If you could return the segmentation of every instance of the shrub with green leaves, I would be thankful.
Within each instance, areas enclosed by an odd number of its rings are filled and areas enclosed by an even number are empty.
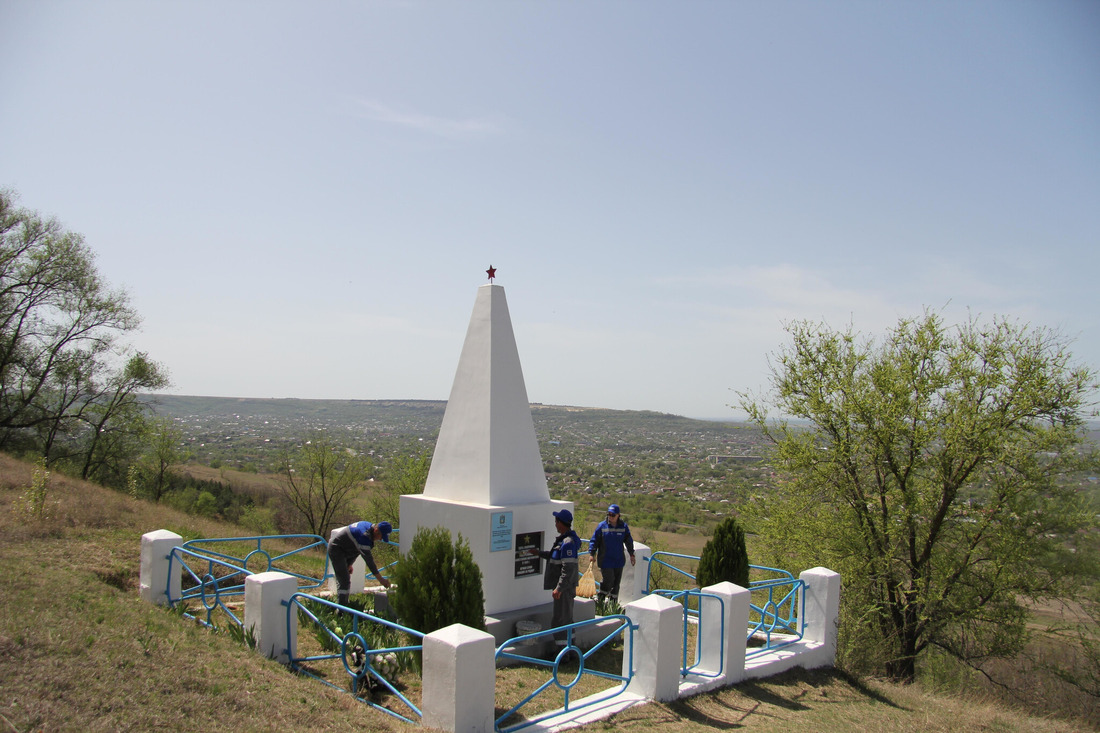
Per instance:
[[[745,588],[749,587],[749,565],[744,532],[735,517],[728,517],[717,526],[711,538],[704,547],[701,553],[696,575],[698,586],[701,588],[721,582],[727,581]]]
[[[457,622],[484,631],[484,598],[481,572],[473,557],[467,541],[460,535],[453,543],[449,530],[442,527],[419,529],[408,551],[394,569],[391,578],[396,587],[389,590],[389,598],[401,624],[426,634]]]
[[[52,519],[59,502],[55,500],[49,500],[48,495],[50,486],[51,472],[47,469],[46,457],[40,457],[36,462],[33,470],[31,484],[26,490],[13,504],[13,511],[24,520],[33,520],[44,521]]]

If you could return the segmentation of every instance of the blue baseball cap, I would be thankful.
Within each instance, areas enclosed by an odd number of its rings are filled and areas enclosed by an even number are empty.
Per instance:
[[[615,514],[617,515],[621,513],[619,505],[615,504],[612,504],[608,507],[607,512],[609,514]]]
[[[553,516],[558,520],[567,525],[571,526],[573,519],[572,513],[567,508],[559,511],[553,512]]]
[[[381,539],[388,542],[389,535],[392,531],[392,525],[387,521],[382,521],[376,525],[379,530],[381,534]]]

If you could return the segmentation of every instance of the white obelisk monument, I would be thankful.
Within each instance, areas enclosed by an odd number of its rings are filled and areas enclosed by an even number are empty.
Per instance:
[[[424,491],[422,495],[403,495],[400,499],[400,551],[407,554],[419,527],[448,527],[453,539],[462,534],[482,572],[486,615],[493,615],[550,603],[550,592],[543,590],[543,562],[528,555],[529,548],[548,549],[556,536],[552,512],[565,508],[572,510],[572,502],[550,499],[503,287],[491,283],[479,287]]]

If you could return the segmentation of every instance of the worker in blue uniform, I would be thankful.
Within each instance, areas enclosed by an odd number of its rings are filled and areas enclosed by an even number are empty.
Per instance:
[[[337,583],[337,598],[340,605],[347,605],[350,594],[351,571],[356,558],[362,556],[369,569],[383,587],[390,587],[390,581],[381,575],[373,558],[372,550],[376,541],[387,542],[392,529],[391,523],[384,521],[374,524],[368,521],[360,521],[331,531],[328,547],[328,553]]]
[[[635,564],[635,553],[633,539],[626,521],[622,518],[619,505],[613,503],[608,507],[606,520],[602,521],[595,529],[589,543],[590,561],[594,561],[600,569],[602,578],[597,598],[601,603],[606,597],[617,602],[627,554],[629,554],[631,566]]]
[[[539,551],[540,557],[548,560],[544,576],[544,590],[552,590],[553,606],[551,622],[552,628],[573,624],[574,600],[579,579],[578,564],[581,542],[579,537],[572,527],[573,517],[568,508],[553,512],[556,530],[558,535],[549,551]],[[565,647],[567,640],[567,631],[554,634],[556,646]]]

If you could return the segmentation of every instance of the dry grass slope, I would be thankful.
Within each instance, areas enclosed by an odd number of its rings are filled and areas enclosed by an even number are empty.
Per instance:
[[[362,706],[348,696],[295,674],[230,640],[140,601],[138,589],[140,535],[154,529],[167,528],[186,537],[241,535],[240,529],[214,521],[188,516],[89,484],[52,475],[46,500],[52,516],[42,520],[24,520],[13,510],[32,481],[32,466],[0,454],[0,691],[0,730],[27,731],[150,729],[252,731],[273,730],[328,731],[397,730],[413,728]],[[652,704],[633,709],[594,727],[598,729],[692,731],[720,729],[788,730],[795,726],[811,730],[944,731],[953,730],[1068,731],[1081,729],[1063,722],[1040,719],[977,700],[934,697],[917,689],[873,683],[862,684],[835,672],[797,673],[668,704]]]

